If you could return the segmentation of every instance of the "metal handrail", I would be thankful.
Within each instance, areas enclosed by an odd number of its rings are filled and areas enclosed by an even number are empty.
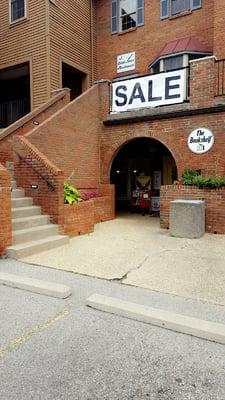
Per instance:
[[[42,179],[51,189],[53,192],[55,189],[55,184],[53,183],[42,174],[41,174],[37,168],[35,168],[33,163],[32,160],[30,160],[18,153],[18,151],[16,151],[17,154],[19,158],[32,167],[33,170],[37,173],[38,177]]]

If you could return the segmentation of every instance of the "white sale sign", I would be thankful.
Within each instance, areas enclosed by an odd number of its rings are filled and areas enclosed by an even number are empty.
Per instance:
[[[111,84],[112,95],[111,112],[116,113],[123,112],[136,109],[181,103],[186,100],[187,92],[187,86],[186,69],[181,69],[179,70],[153,75],[144,76],[139,78],[134,78],[115,82]]]

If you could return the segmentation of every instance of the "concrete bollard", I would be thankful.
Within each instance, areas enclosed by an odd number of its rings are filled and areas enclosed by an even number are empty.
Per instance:
[[[205,232],[205,202],[201,200],[175,200],[170,202],[170,214],[169,218],[170,228],[170,235],[175,237],[188,238],[199,238],[203,236]]]

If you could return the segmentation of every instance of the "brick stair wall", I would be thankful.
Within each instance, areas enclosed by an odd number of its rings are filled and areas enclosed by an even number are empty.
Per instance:
[[[24,137],[18,137],[20,136],[14,138],[14,150],[17,156],[17,161],[14,166],[14,175],[18,186],[24,189],[26,196],[32,197],[34,204],[41,206],[42,212],[48,214],[52,222],[59,224],[62,224],[63,212],[63,191],[64,173],[52,163],[34,146]],[[36,188],[32,188],[34,184]]]
[[[10,177],[8,171],[0,163],[0,205],[1,203],[0,210],[0,257],[4,254],[7,247],[11,245],[12,241],[12,228],[11,205],[11,198]]]
[[[23,136],[32,130],[36,128],[36,124],[40,124],[54,114],[59,110],[69,103],[70,99],[70,89],[64,89],[63,91],[54,96],[48,101],[41,106],[34,110],[29,113],[8,127],[4,129],[0,130],[0,159],[3,165],[8,161],[13,161],[13,144],[12,140],[14,136],[21,135]]]

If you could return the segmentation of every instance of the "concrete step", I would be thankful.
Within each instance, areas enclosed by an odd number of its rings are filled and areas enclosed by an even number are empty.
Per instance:
[[[7,254],[9,257],[17,259],[42,252],[50,249],[64,245],[68,243],[69,243],[69,239],[67,236],[59,235],[53,235],[55,236],[50,236],[46,238],[34,241],[27,242],[22,244],[13,245],[7,249]]]
[[[36,215],[38,216],[33,216],[18,218],[12,220],[12,225],[13,231],[34,227],[43,225],[48,224],[49,220],[49,216],[47,215]]]
[[[12,189],[16,189],[17,188],[17,184],[15,180],[11,180],[11,187]]]
[[[43,239],[49,236],[53,236],[58,234],[58,225],[52,224],[46,224],[48,225],[44,225],[13,231],[13,245],[22,243],[26,242],[30,240],[34,241],[35,240]]]
[[[22,207],[31,206],[33,203],[33,199],[29,197],[24,197],[20,198],[13,198],[11,201],[12,206],[13,208]]]
[[[26,206],[28,207],[24,207],[12,208],[12,217],[13,219],[18,218],[26,217],[30,216],[39,215],[41,214],[41,208],[38,206]]]
[[[20,198],[24,197],[24,190],[19,188],[15,189],[13,189],[11,193],[11,198]]]

